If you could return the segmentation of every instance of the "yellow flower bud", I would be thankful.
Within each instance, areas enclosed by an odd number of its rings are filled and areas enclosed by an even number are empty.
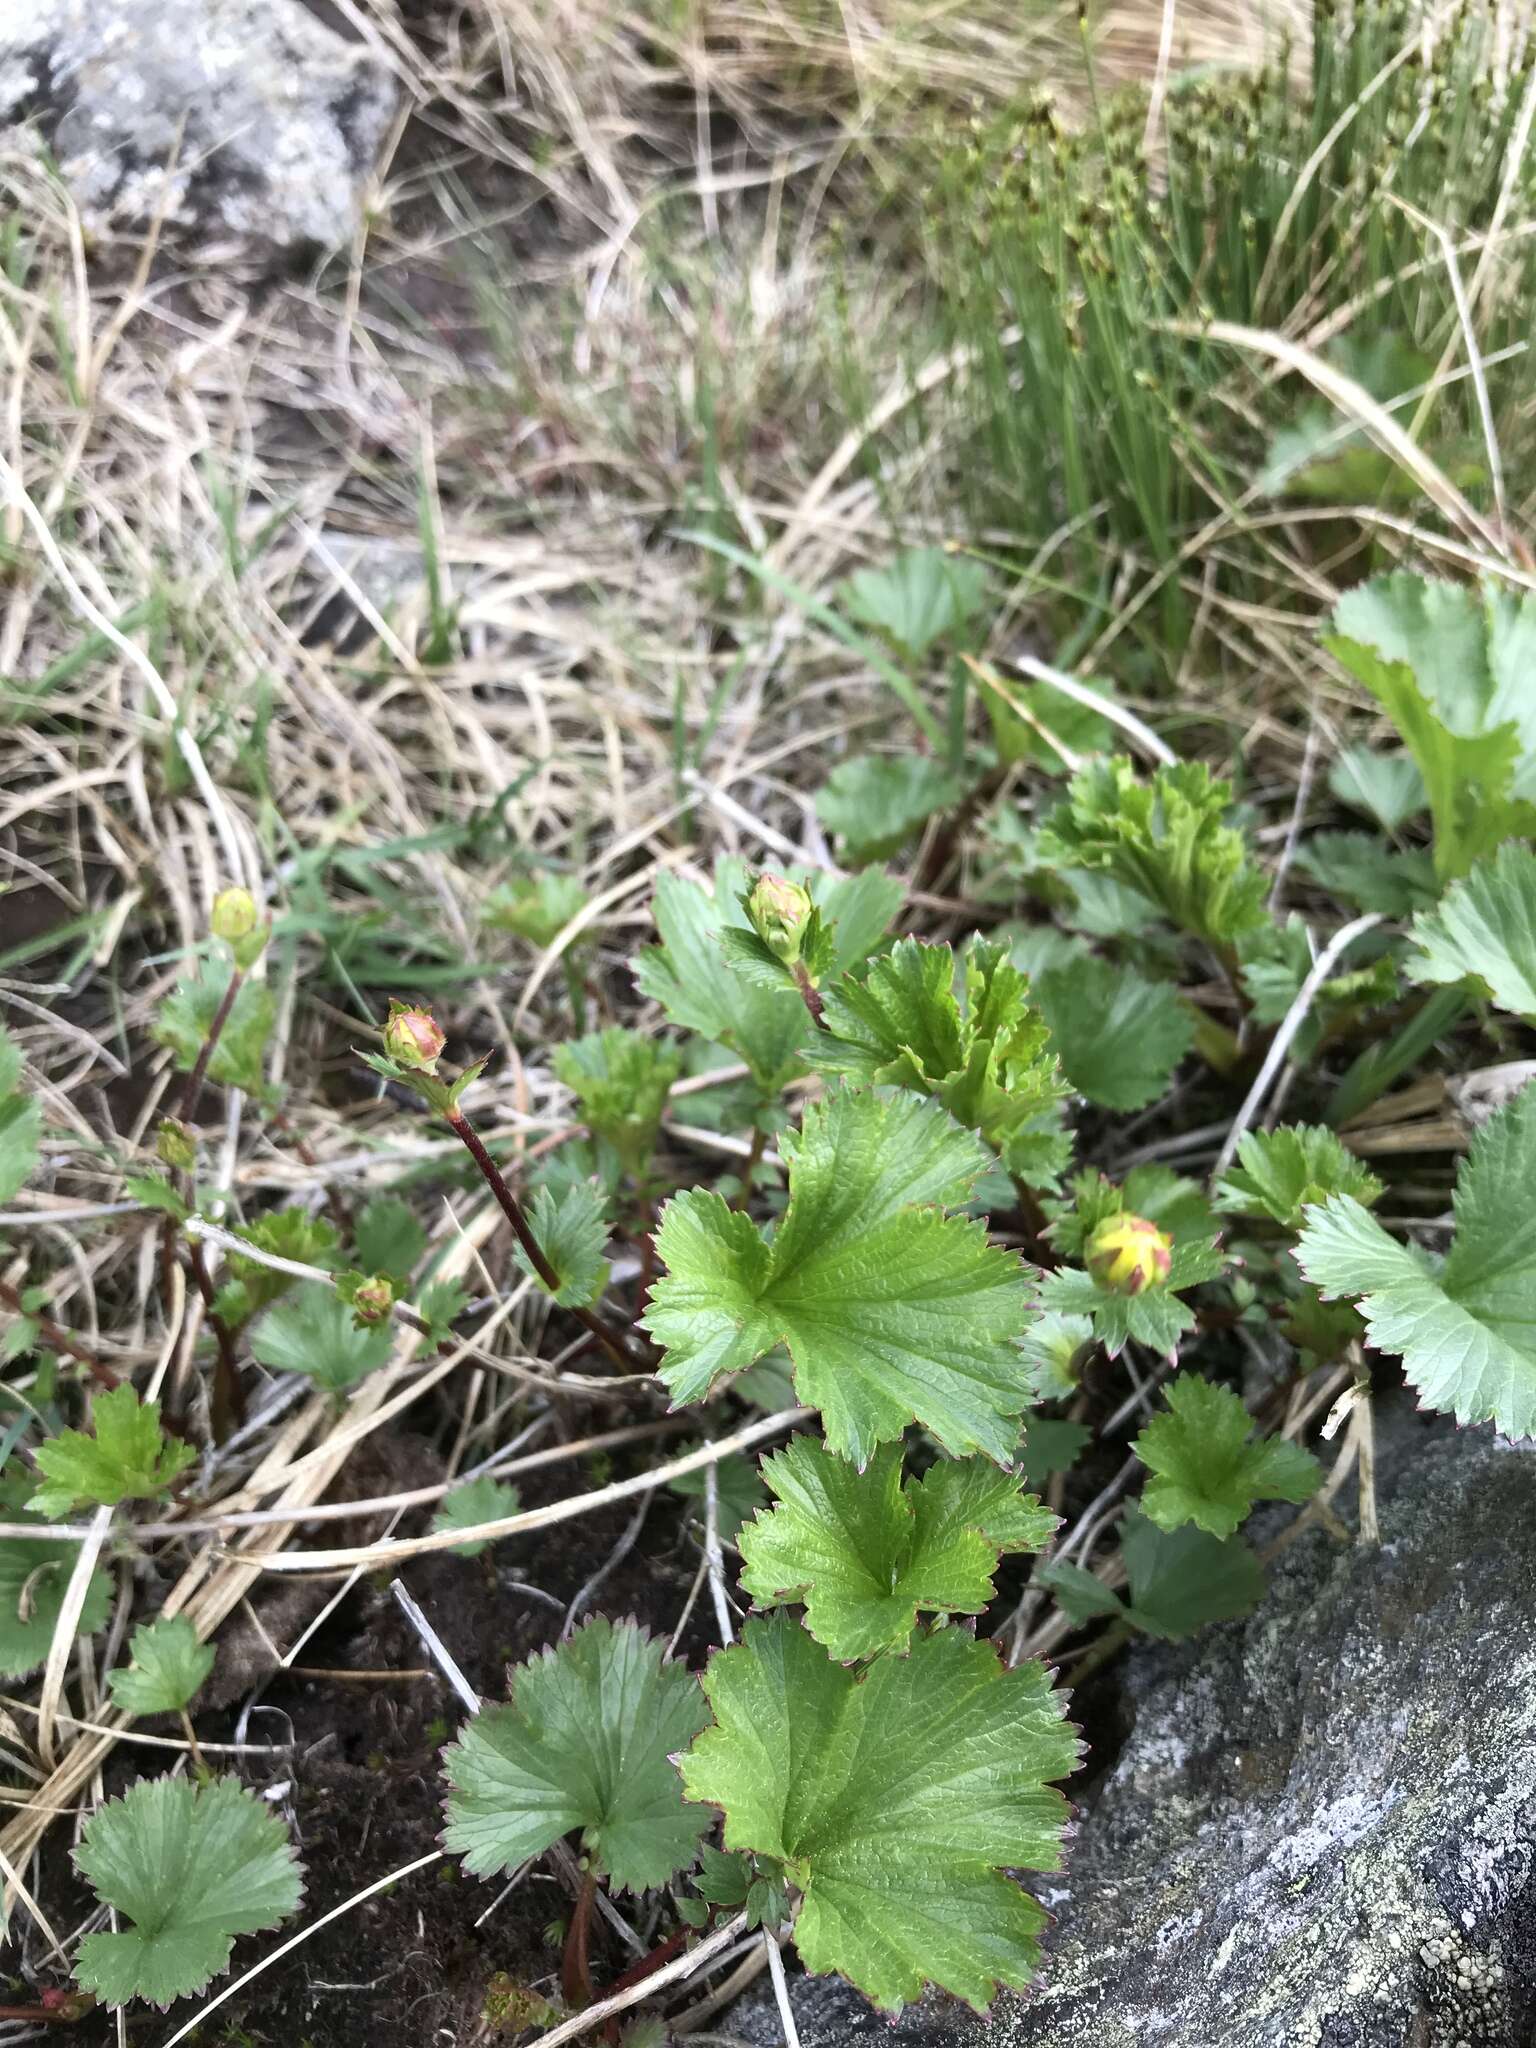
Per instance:
[[[395,1299],[393,1285],[387,1275],[376,1274],[357,1283],[351,1294],[351,1304],[356,1322],[361,1325],[375,1324],[384,1321],[389,1315]]]
[[[1172,1240],[1151,1221],[1128,1212],[1107,1219],[1091,1234],[1085,1249],[1085,1265],[1098,1284],[1106,1290],[1132,1296],[1167,1279],[1171,1264]]]
[[[257,928],[259,913],[254,897],[242,886],[223,889],[215,898],[211,914],[211,929],[214,936],[224,942],[233,945],[250,936]]]

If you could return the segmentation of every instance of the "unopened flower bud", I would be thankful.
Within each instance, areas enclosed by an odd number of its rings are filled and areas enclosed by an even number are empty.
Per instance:
[[[383,1042],[386,1053],[402,1067],[433,1074],[446,1042],[445,1035],[428,1010],[392,1002],[389,1016],[383,1030]]]
[[[1171,1265],[1171,1239],[1150,1220],[1130,1213],[1123,1213],[1107,1219],[1090,1235],[1084,1256],[1087,1269],[1102,1288],[1124,1295],[1134,1295],[1167,1279]]]
[[[156,1131],[156,1152],[161,1162],[174,1170],[189,1173],[193,1170],[196,1158],[195,1143],[190,1129],[177,1119],[166,1117],[160,1121]]]
[[[814,910],[812,898],[804,887],[781,875],[769,873],[760,876],[746,900],[747,913],[758,936],[783,963],[791,966],[799,960],[805,934]]]
[[[235,944],[253,934],[257,927],[259,915],[257,904],[249,891],[241,887],[231,887],[219,892],[214,901],[211,914],[211,929],[215,937],[229,944]]]
[[[364,1325],[376,1324],[387,1319],[393,1306],[395,1297],[392,1283],[386,1275],[376,1274],[358,1282],[352,1291],[351,1302],[355,1320]]]
[[[248,971],[260,957],[266,945],[268,928],[251,893],[242,887],[231,887],[220,892],[212,906],[210,925],[214,937],[229,946],[237,967],[242,971]]]

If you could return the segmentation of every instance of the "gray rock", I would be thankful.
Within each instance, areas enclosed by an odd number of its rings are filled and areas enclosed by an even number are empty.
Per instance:
[[[266,251],[342,244],[356,226],[361,192],[396,106],[396,83],[363,43],[345,40],[294,0],[0,0],[0,130],[34,123],[58,159],[87,223],[97,229],[142,223],[165,209],[168,222]],[[167,204],[166,166],[176,160]]]
[[[1341,1547],[1320,1532],[1301,1538],[1275,1562],[1270,1598],[1250,1621],[1208,1631],[1191,1644],[1138,1650],[1126,1681],[1136,1721],[1122,1754],[1080,1827],[1066,1877],[1037,1886],[1055,1913],[1045,1984],[1027,2000],[1004,1998],[987,2021],[933,1998],[893,2026],[842,1985],[802,1979],[794,1988],[803,2048],[911,2041],[937,2048],[1471,2048],[1533,2048],[1536,2024],[1536,1451],[1502,1445],[1487,1432],[1451,1434],[1401,1416],[1387,1433],[1381,1493],[1382,1548]],[[726,2023],[756,2043],[779,2039],[777,2013],[761,2000]]]

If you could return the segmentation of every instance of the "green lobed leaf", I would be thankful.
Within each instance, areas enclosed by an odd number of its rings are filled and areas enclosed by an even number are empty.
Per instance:
[[[299,1866],[282,1821],[236,1780],[226,1777],[198,1787],[186,1779],[140,1780],[121,1798],[108,1801],[87,1822],[73,1860],[102,1900],[134,1924],[121,1932],[86,1935],[79,1945],[75,1981],[113,2008],[139,1997],[161,2007],[200,1990],[228,1966],[235,1936],[275,1927],[297,1907],[301,1894]]]
[[[1356,1298],[1376,1349],[1402,1358],[1405,1375],[1426,1406],[1453,1414],[1463,1424],[1492,1419],[1500,1431],[1514,1437],[1536,1436],[1536,1207],[1530,1197],[1536,1182],[1536,1087],[1528,1087],[1477,1131],[1458,1175],[1454,1201],[1456,1229],[1449,1251],[1437,1270],[1426,1257],[1391,1237],[1358,1201],[1343,1194],[1310,1211],[1296,1247],[1297,1263],[1325,1295]]]
[[[795,1925],[795,1944],[808,1971],[838,1971],[882,2008],[897,2011],[932,1982],[983,2009],[1001,1984],[1023,1990],[1038,1965],[1044,1910],[1005,1871],[1058,1869],[1068,1807],[1051,1782],[1076,1768],[1078,1746],[1044,1666],[1032,1660],[1008,1671],[994,1646],[953,1627],[917,1637],[909,1656],[880,1656],[860,1678],[831,1660],[790,1617],[748,1621],[741,1644],[713,1657],[704,1680],[715,1719],[681,1762],[687,1796],[725,1810],[725,1847],[776,1859],[804,1896]]]
[[[541,950],[547,949],[567,924],[588,904],[588,891],[575,875],[546,870],[535,875],[503,883],[489,893],[481,913],[485,924],[510,931]]]
[[[1044,1021],[1028,1004],[1028,985],[1001,945],[974,941],[966,955],[963,1005],[956,991],[956,962],[950,946],[905,938],[861,974],[849,974],[823,992],[825,1027],[812,1044],[809,1058],[819,1070],[864,1081],[903,1087],[937,1100],[959,1122],[977,1131],[1012,1164],[1014,1147],[1028,1142],[1040,1119],[1051,1112],[1065,1095]]]
[[[789,1204],[770,1245],[748,1216],[731,1210],[718,1195],[695,1189],[667,1203],[656,1245],[666,1275],[654,1286],[644,1325],[666,1351],[658,1369],[677,1405],[702,1398],[722,1375],[744,1369],[782,1342],[790,1352],[798,1398],[821,1409],[828,1445],[859,1462],[918,1419],[956,1456],[977,1450],[1006,1463],[1031,1389],[1016,1343],[1026,1324],[1024,1270],[1018,1258],[989,1244],[982,1225],[948,1213],[963,1203],[987,1160],[983,1147],[936,1106],[905,1093],[890,1098],[840,1089],[806,1110],[801,1130],[780,1140],[789,1178]]]
[[[1500,1008],[1536,1022],[1536,853],[1526,846],[1507,844],[1447,891],[1437,908],[1419,913],[1411,934],[1420,956],[1410,962],[1411,971],[1422,981],[1452,985],[1470,979]]]
[[[399,1289],[404,1287],[427,1249],[427,1236],[408,1204],[396,1196],[379,1196],[367,1203],[357,1220],[354,1237],[356,1264],[367,1273],[386,1275]]]
[[[262,1062],[275,1020],[275,1006],[267,982],[247,979],[242,983],[206,1070],[209,1080],[259,1095],[263,1087]],[[195,1068],[234,970],[232,964],[219,958],[200,962],[161,1004],[152,1028],[156,1040],[172,1049],[179,1069],[188,1073]]]
[[[19,1678],[40,1666],[48,1655],[77,1557],[76,1546],[40,1539],[0,1538],[0,1677]],[[108,1619],[114,1580],[109,1570],[99,1566],[91,1575],[76,1632],[82,1637],[96,1633]],[[7,1471],[0,1479],[0,1507],[6,1519],[23,1522],[35,1518],[26,1497],[29,1487],[20,1474]]]
[[[138,1715],[178,1712],[186,1708],[212,1672],[216,1654],[212,1645],[202,1642],[191,1622],[179,1616],[160,1619],[136,1628],[130,1642],[131,1665],[110,1672],[108,1682],[114,1704],[127,1713]]]
[[[1085,1425],[1069,1420],[1031,1413],[1019,1457],[1019,1467],[1024,1483],[1032,1488],[1042,1488],[1053,1474],[1069,1471],[1092,1439],[1092,1431]]]
[[[567,1641],[530,1659],[513,1673],[510,1704],[489,1707],[463,1727],[459,1742],[443,1754],[450,1789],[444,1842],[477,1876],[509,1871],[574,1829],[613,1885],[638,1892],[664,1883],[691,1860],[707,1819],[684,1804],[674,1755],[703,1727],[708,1717],[698,1682],[634,1624],[597,1618],[585,1624]]]
[[[161,1428],[158,1401],[141,1402],[133,1388],[127,1384],[94,1394],[91,1406],[92,1434],[69,1428],[39,1445],[34,1456],[43,1481],[29,1503],[37,1513],[58,1520],[78,1507],[120,1504],[123,1500],[159,1497],[197,1456],[191,1445],[168,1437]]]
[[[740,901],[751,880],[745,863],[724,857],[716,865],[712,890],[667,874],[658,879],[653,913],[664,944],[642,950],[632,965],[641,993],[659,1002],[673,1023],[731,1048],[751,1069],[762,1093],[774,1094],[803,1068],[798,1051],[813,1027],[801,996],[784,987],[761,987],[733,971],[718,940],[723,927],[750,929]],[[787,876],[807,887],[834,937],[836,972],[851,968],[875,946],[901,901],[901,886],[874,869],[840,879],[792,867]]]
[[[331,1269],[339,1263],[340,1245],[337,1231],[330,1220],[293,1207],[276,1210],[237,1230],[236,1234],[257,1249],[297,1262]],[[241,1324],[297,1285],[295,1278],[237,1253],[230,1253],[229,1268],[233,1279],[218,1294],[219,1313],[229,1325]]]
[[[682,1071],[681,1054],[674,1048],[636,1031],[612,1026],[558,1046],[553,1054],[556,1076],[576,1097],[584,1120],[594,1137],[612,1144],[627,1171],[639,1176],[648,1166],[672,1084]]]
[[[1324,642],[1352,675],[1373,695],[1390,717],[1422,777],[1434,826],[1436,869],[1445,880],[1464,875],[1504,839],[1536,829],[1536,707],[1530,681],[1536,661],[1536,599],[1487,588],[1481,591],[1404,572],[1383,576],[1346,593],[1333,613],[1334,632]]]
[[[518,1488],[487,1473],[460,1483],[444,1496],[431,1522],[432,1532],[472,1528],[518,1513],[521,1503]],[[485,1538],[455,1545],[453,1554],[466,1559],[477,1557],[489,1548],[493,1539]]]
[[[1171,1532],[1163,1530],[1135,1507],[1126,1516],[1122,1531],[1122,1554],[1129,1584],[1130,1601],[1124,1602],[1096,1575],[1069,1563],[1049,1563],[1038,1568],[1033,1582],[1048,1590],[1073,1621],[1113,1618],[1144,1634],[1167,1639],[1185,1638],[1210,1623],[1242,1617],[1255,1609],[1266,1587],[1260,1560],[1240,1537],[1219,1540],[1187,1522]]]
[[[266,1311],[251,1332],[251,1348],[258,1361],[274,1370],[304,1374],[333,1395],[339,1395],[388,1362],[395,1336],[389,1323],[359,1329],[347,1304],[332,1287],[319,1282],[306,1282]]]
[[[1428,800],[1422,775],[1410,755],[1383,753],[1363,745],[1344,748],[1333,760],[1328,775],[1329,791],[1339,802],[1372,818],[1386,833],[1392,833],[1426,809]]]
[[[1233,1535],[1259,1499],[1279,1499],[1299,1504],[1309,1498],[1321,1482],[1321,1466],[1304,1448],[1279,1438],[1254,1439],[1252,1418],[1236,1393],[1195,1373],[1182,1373],[1165,1387],[1166,1408],[1145,1425],[1132,1448],[1153,1475],[1143,1490],[1142,1511],[1164,1531],[1190,1522],[1219,1539]]]
[[[1127,1619],[1143,1632],[1171,1639],[1184,1637],[1211,1623],[1241,1617],[1253,1611],[1263,1597],[1265,1581],[1261,1561],[1241,1538],[1217,1539],[1190,1522],[1167,1532],[1134,1507],[1122,1525],[1122,1550],[1131,1596]]]
[[[1052,1313],[1040,1315],[1027,1329],[1021,1347],[1035,1399],[1052,1400],[1077,1392],[1083,1357],[1096,1341],[1091,1317],[1084,1315],[1069,1316]]]
[[[857,861],[886,859],[898,852],[934,814],[957,805],[966,793],[963,780],[930,756],[907,753],[895,755],[860,755],[838,763],[815,797],[817,817],[825,830],[843,842],[845,857]]]
[[[1299,1229],[1304,1208],[1335,1194],[1347,1194],[1370,1207],[1382,1193],[1382,1183],[1327,1126],[1292,1125],[1265,1132],[1246,1132],[1239,1141],[1236,1166],[1229,1168],[1214,1191],[1218,1205],[1227,1212],[1251,1216],[1266,1216],[1288,1229]]]
[[[1091,763],[1071,781],[1064,801],[1052,812],[1038,838],[1037,857],[1047,867],[1085,868],[1146,896],[1176,927],[1224,947],[1267,921],[1265,877],[1253,862],[1243,834],[1227,822],[1232,789],[1200,763],[1178,763],[1143,780],[1126,757]]]
[[[0,1201],[8,1201],[27,1181],[35,1169],[39,1154],[41,1131],[41,1108],[35,1097],[18,1090],[22,1069],[21,1056],[8,1034],[0,1026]]]
[[[547,1186],[536,1190],[528,1206],[528,1221],[534,1237],[560,1282],[552,1297],[561,1307],[588,1307],[607,1286],[609,1267],[604,1255],[610,1233],[603,1194],[595,1182],[584,1180],[570,1183],[557,1194]],[[521,1244],[514,1246],[514,1256],[519,1267],[544,1287]]]
[[[1348,830],[1313,833],[1296,852],[1296,867],[1334,895],[1362,910],[1402,920],[1435,901],[1439,893],[1432,856],[1427,849],[1415,848],[1398,851],[1374,835]]]
[[[1073,1089],[1099,1105],[1123,1111],[1139,1109],[1163,1095],[1194,1039],[1194,1021],[1187,1007],[1168,984],[1147,981],[1133,969],[1090,957],[1067,967],[1045,971],[1035,984],[1034,997],[1051,1033],[1052,1046]]]
[[[989,578],[984,565],[972,559],[934,547],[904,549],[883,567],[858,570],[841,586],[838,594],[844,609],[861,624],[884,633],[902,653],[915,660],[927,654],[939,641],[960,635],[986,602]]]
[[[1000,1556],[1044,1547],[1058,1521],[1033,1495],[1020,1495],[1018,1476],[979,1459],[939,1461],[923,1479],[903,1481],[901,1444],[881,1446],[862,1473],[810,1438],[798,1438],[782,1453],[763,1461],[762,1474],[778,1501],[741,1532],[742,1585],[759,1605],[802,1599],[810,1634],[845,1663],[908,1644],[919,1612],[977,1613],[990,1602]]]

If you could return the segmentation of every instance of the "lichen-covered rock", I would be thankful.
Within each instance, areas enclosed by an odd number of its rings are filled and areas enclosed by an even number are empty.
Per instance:
[[[363,43],[345,40],[295,0],[0,0],[0,131],[32,125],[50,145],[89,225],[138,225],[158,215],[205,238],[274,250],[342,244],[356,225],[360,196],[396,105],[396,83]],[[165,168],[175,160],[168,195]]]
[[[1136,1721],[1120,1759],[1082,1823],[1067,1876],[1040,1893],[1058,1914],[1044,1983],[1028,2000],[1003,1999],[988,2021],[938,2001],[910,2011],[894,2028],[845,1988],[822,1981],[795,1984],[802,2040],[822,2048],[913,2042],[952,2048],[1530,2048],[1536,2030],[1536,1452],[1398,1417],[1383,1434],[1380,1548],[1342,1547],[1317,1530],[1278,1557],[1270,1596],[1252,1620],[1208,1631],[1191,1644],[1136,1652],[1126,1682]],[[771,2004],[731,2016],[730,2030],[763,2044],[778,2037]]]

